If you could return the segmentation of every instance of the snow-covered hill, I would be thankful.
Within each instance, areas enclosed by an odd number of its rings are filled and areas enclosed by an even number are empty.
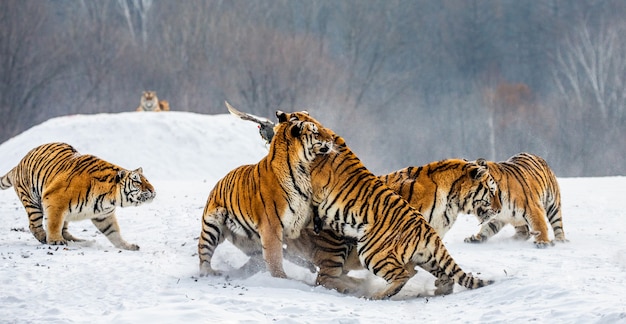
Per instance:
[[[422,271],[391,301],[370,301],[312,286],[315,274],[286,262],[286,270],[291,279],[275,279],[265,271],[244,279],[236,276],[196,278],[198,263],[196,252],[202,212],[206,198],[214,183],[228,171],[242,164],[255,163],[268,152],[254,124],[226,115],[211,116],[180,112],[158,113],[134,113],[67,116],[47,121],[0,145],[0,173],[4,174],[18,162],[27,151],[42,143],[65,140],[83,153],[92,154],[129,169],[141,166],[157,190],[157,197],[152,204],[118,210],[118,219],[125,239],[142,247],[138,252],[116,250],[88,221],[70,224],[70,231],[77,236],[91,240],[91,244],[54,247],[39,244],[28,231],[27,217],[13,190],[0,191],[0,322],[68,323],[277,322],[281,323],[324,322],[358,323],[425,322],[494,322],[607,323],[626,322],[626,177],[561,179],[565,233],[571,242],[542,250],[534,248],[531,242],[511,241],[512,229],[508,228],[484,245],[463,244],[463,238],[477,231],[477,222],[471,217],[462,215],[444,240],[453,257],[466,270],[497,281],[494,285],[469,291],[457,285],[453,295],[432,298],[434,278]],[[219,269],[229,272],[243,264],[247,258],[229,243],[218,246],[214,261]],[[367,276],[373,289],[383,286],[381,280],[357,271],[355,276]]]

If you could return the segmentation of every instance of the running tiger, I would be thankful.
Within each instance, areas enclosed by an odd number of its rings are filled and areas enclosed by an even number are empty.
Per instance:
[[[81,155],[71,145],[64,143],[50,143],[33,148],[16,166],[0,179],[0,189],[7,189],[13,186],[28,215],[30,232],[43,244],[58,245],[65,244],[69,241],[83,241],[70,234],[67,229],[69,221],[91,219],[93,223],[109,240],[115,247],[128,250],[138,250],[139,246],[126,242],[121,236],[115,213],[115,207],[137,206],[153,200],[155,196],[154,188],[143,175],[141,168],[131,171],[122,168],[91,155]],[[46,231],[43,227],[44,218],[46,219]]]
[[[387,288],[373,295],[372,299],[388,298],[397,294],[411,277],[416,273],[415,266],[419,266],[428,271],[438,279],[440,286],[449,287],[449,283],[453,281],[467,288],[478,288],[492,283],[492,281],[484,281],[464,272],[450,256],[440,237],[421,214],[368,170],[348,147],[343,139],[331,131],[327,130],[333,137],[333,149],[329,154],[316,158],[311,167],[311,184],[313,195],[313,206],[320,221],[340,235],[356,240],[356,252],[362,265],[371,272],[387,281]],[[325,128],[305,112],[287,114],[283,120],[309,121],[315,123],[320,130]],[[450,293],[450,289],[441,293]]]
[[[165,100],[159,100],[157,96],[155,91],[143,91],[140,101],[140,104],[136,110],[137,111],[152,111],[156,112],[161,111],[169,111],[170,109],[169,102]]]
[[[274,128],[275,135],[270,145],[268,155],[255,165],[244,165],[233,170],[218,182],[210,193],[202,216],[202,228],[198,245],[200,275],[216,275],[220,273],[211,267],[211,260],[217,245],[227,239],[245,253],[251,256],[251,263],[257,258],[261,246],[262,252],[267,268],[274,277],[286,277],[282,264],[283,254],[283,237],[296,238],[311,219],[311,194],[310,163],[320,154],[327,154],[332,144],[332,136],[311,122],[302,121],[286,122],[286,113],[277,112],[277,116],[282,122]]]
[[[555,175],[549,167],[546,161],[540,157],[529,153],[520,153],[503,162],[495,162],[479,159],[475,162],[487,167],[498,184],[501,192],[502,210],[488,221],[482,224],[478,233],[465,239],[465,242],[476,243],[483,242],[500,231],[506,224],[514,225],[516,232],[514,239],[527,240],[531,235],[535,236],[534,245],[540,248],[555,244],[549,238],[547,219],[553,230],[556,241],[566,242],[562,221],[561,210],[560,189]]]

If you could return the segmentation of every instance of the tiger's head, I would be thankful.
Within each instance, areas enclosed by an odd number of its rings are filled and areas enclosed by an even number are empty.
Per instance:
[[[275,112],[279,122],[274,128],[274,133],[278,134],[278,129],[284,125],[289,129],[291,136],[300,138],[305,145],[306,160],[312,161],[317,155],[328,154],[333,150],[333,137],[334,133],[321,125],[318,121],[311,117],[306,111],[290,113],[286,113],[279,110]]]
[[[160,107],[159,106],[159,101],[155,91],[143,91],[143,93],[141,99],[141,106],[146,110],[155,110]]]
[[[501,208],[501,201],[499,188],[492,176],[489,172],[487,167],[474,162],[468,162],[466,169],[466,173],[467,181],[463,181],[460,185],[460,197],[462,201],[471,202],[471,206],[464,206],[464,212],[476,215],[482,224],[487,221],[500,212]]]
[[[154,188],[144,176],[142,172],[142,168],[140,168],[131,171],[122,169],[117,172],[116,181],[120,189],[120,193],[122,197],[122,206],[129,206],[127,205],[137,206],[141,204],[150,202],[155,198],[156,194]]]

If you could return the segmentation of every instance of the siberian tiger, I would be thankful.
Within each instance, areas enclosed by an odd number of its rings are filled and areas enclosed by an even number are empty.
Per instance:
[[[282,249],[283,237],[292,238],[299,237],[301,229],[311,221],[311,195],[310,165],[317,155],[328,153],[333,137],[313,123],[304,121],[278,124],[274,129],[275,135],[270,145],[268,155],[256,164],[240,166],[218,181],[209,195],[202,217],[202,228],[198,245],[200,275],[220,274],[211,267],[211,260],[217,245],[227,239],[245,253],[252,256],[251,260],[258,256],[260,246],[267,268],[274,277],[286,277],[282,264],[283,253]],[[277,116],[282,122],[285,117],[284,113],[277,111]]]
[[[552,227],[556,241],[563,242],[567,241],[564,234],[561,211],[560,189],[555,175],[549,167],[546,161],[540,157],[529,153],[520,153],[502,162],[495,162],[479,159],[475,162],[487,167],[496,181],[501,192],[502,210],[482,225],[478,233],[465,239],[466,242],[476,243],[483,242],[500,231],[507,224],[514,225],[516,232],[514,239],[527,240],[531,234],[535,236],[534,244],[539,248],[543,248],[553,243],[549,238],[547,219]]]
[[[82,241],[69,233],[67,229],[69,221],[91,219],[93,223],[109,240],[115,247],[128,250],[138,250],[139,246],[126,242],[121,236],[115,213],[115,207],[137,206],[153,200],[155,196],[154,188],[143,175],[141,168],[131,171],[122,168],[91,155],[81,155],[71,145],[64,143],[50,143],[33,148],[16,166],[0,179],[0,189],[7,189],[13,186],[29,217],[29,228],[36,239],[45,244],[56,245],[65,244],[69,241]],[[46,218],[46,231],[42,226]]]
[[[431,227],[442,237],[447,233],[457,219],[459,213],[474,214],[481,221],[487,220],[501,209],[498,187],[485,166],[459,159],[448,159],[417,167],[410,167],[378,177],[390,188],[400,195],[426,219]],[[297,240],[299,242],[288,241],[287,248],[292,256],[290,260],[300,255],[319,267],[316,283],[341,292],[350,292],[358,289],[358,282],[346,275],[347,271],[362,269],[353,247],[344,245],[355,245],[354,240],[346,239],[327,229],[316,235],[309,229],[305,229],[306,234]],[[454,282],[444,287],[445,282],[438,281],[436,295],[452,290]]]
[[[156,112],[161,111],[169,111],[170,109],[169,102],[164,100],[159,100],[155,91],[143,91],[140,101],[140,104],[136,110],[137,111],[152,111]]]
[[[416,273],[415,266],[420,266],[438,278],[441,286],[449,287],[449,282],[453,281],[467,288],[478,288],[492,283],[492,281],[484,281],[464,272],[450,256],[440,237],[421,214],[368,170],[348,147],[343,139],[331,131],[327,130],[333,137],[333,148],[329,154],[317,157],[311,166],[311,187],[313,194],[312,205],[321,222],[342,236],[356,240],[356,252],[362,265],[371,272],[387,281],[387,288],[371,296],[372,299],[388,298],[398,293],[410,278]],[[306,113],[292,113],[286,115],[280,123],[300,121],[314,122],[320,130],[325,128]],[[442,293],[451,293],[450,289]]]

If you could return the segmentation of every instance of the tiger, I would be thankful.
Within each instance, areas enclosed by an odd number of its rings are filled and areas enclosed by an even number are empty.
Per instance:
[[[330,130],[326,131],[332,135],[333,146],[330,153],[316,157],[311,166],[312,207],[315,212],[315,224],[320,223],[342,236],[356,241],[356,253],[361,264],[373,274],[386,280],[387,286],[382,290],[371,295],[370,299],[387,299],[397,294],[411,277],[416,274],[415,266],[419,266],[434,275],[442,287],[450,287],[449,283],[453,281],[469,289],[479,288],[491,284],[493,280],[482,280],[463,271],[450,255],[436,231],[416,209],[367,169],[356,155],[349,149],[344,139]],[[318,129],[325,129],[322,125],[306,113],[299,112],[288,114],[282,120],[297,121],[308,121],[318,125]],[[452,289],[447,289],[444,293],[451,293]]]
[[[143,91],[140,101],[140,104],[136,110],[137,111],[152,111],[156,112],[161,111],[169,111],[170,107],[169,102],[165,100],[159,100],[155,91]]]
[[[273,277],[287,278],[282,265],[283,255],[283,237],[290,238],[299,237],[301,229],[310,222],[311,216],[310,206],[312,194],[309,168],[312,161],[319,155],[327,154],[331,145],[332,137],[314,123],[303,121],[289,123],[281,123],[274,128],[275,135],[270,144],[268,155],[255,164],[241,166],[231,171],[216,183],[209,195],[202,216],[202,226],[198,246],[200,276],[221,274],[211,267],[211,260],[217,246],[226,239],[245,253],[252,256],[250,263],[258,256],[260,246],[263,259],[267,268]],[[278,111],[276,116],[282,121],[285,117],[285,113]]]
[[[501,189],[502,210],[487,221],[482,224],[478,233],[466,238],[464,242],[473,243],[484,242],[497,233],[506,225],[510,224],[514,226],[516,233],[513,237],[519,240],[528,240],[532,234],[534,238],[534,245],[539,248],[544,248],[555,243],[549,237],[547,220],[549,222],[554,233],[555,241],[566,242],[562,221],[560,191],[556,177],[544,159],[536,155],[524,152],[513,156],[502,162],[495,162],[482,159],[475,160],[477,164],[487,167]]]
[[[68,233],[68,222],[90,219],[97,229],[117,248],[128,250],[140,250],[138,245],[129,243],[122,238],[115,212],[116,207],[138,206],[152,201],[156,194],[154,188],[144,176],[142,168],[130,171],[91,155],[80,155],[76,149],[67,143],[56,142],[41,145],[28,152],[16,166],[0,178],[0,189],[14,188],[28,215],[30,231],[40,243],[52,245],[65,245],[70,241],[84,241]],[[43,224],[44,219],[47,221],[45,231]]]
[[[486,220],[499,211],[501,207],[498,187],[485,166],[459,159],[447,159],[416,167],[408,167],[377,178],[401,196],[422,215],[434,230],[442,237],[446,234],[455,222],[459,213],[473,214],[481,221]],[[309,229],[304,229],[305,234],[296,241],[288,241],[287,248],[292,256],[290,260],[300,256],[319,267],[316,284],[345,293],[356,290],[359,283],[345,274],[350,270],[363,269],[352,246],[356,243],[339,236],[331,230],[323,230],[317,236]],[[438,282],[436,295],[453,288],[453,285],[443,286],[444,282]]]

